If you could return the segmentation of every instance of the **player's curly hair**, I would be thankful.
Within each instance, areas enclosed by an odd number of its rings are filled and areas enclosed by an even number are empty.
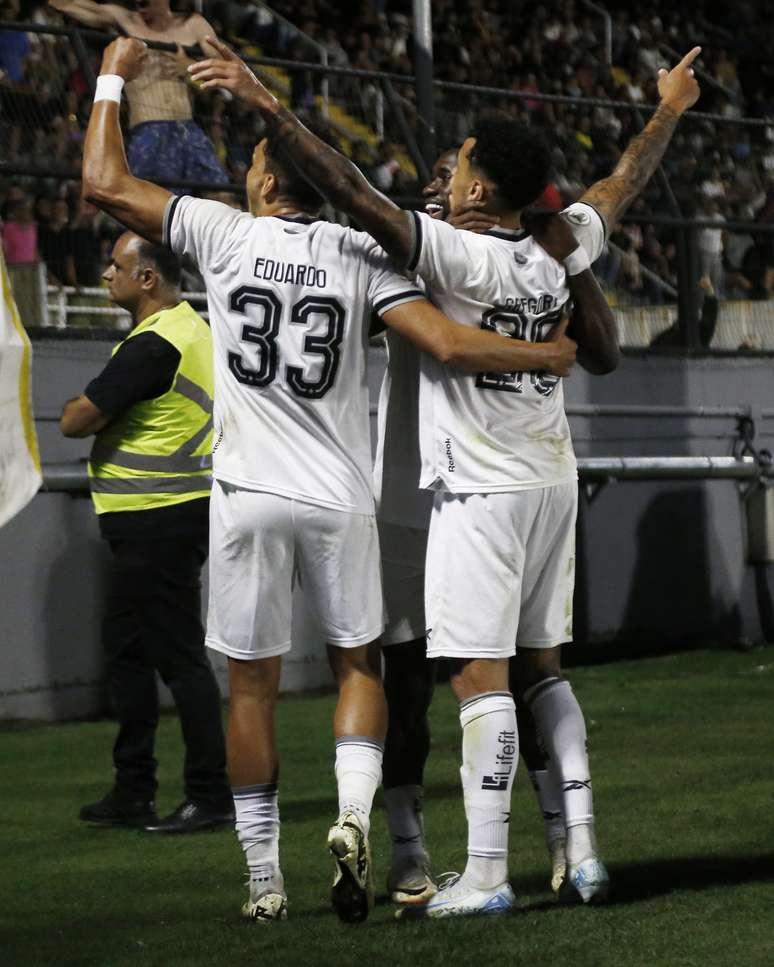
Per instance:
[[[537,199],[548,184],[551,166],[551,153],[545,138],[538,128],[519,122],[502,119],[480,119],[470,137],[475,138],[475,143],[469,153],[469,163],[479,170],[495,185],[502,208],[520,210]]]
[[[303,211],[312,214],[317,214],[325,203],[325,199],[317,190],[296,168],[293,164],[279,153],[272,143],[271,133],[267,130],[267,140],[265,152],[266,170],[277,178],[279,193],[295,202]],[[340,146],[327,125],[313,118],[303,117],[303,122],[310,131],[326,143],[340,151]]]

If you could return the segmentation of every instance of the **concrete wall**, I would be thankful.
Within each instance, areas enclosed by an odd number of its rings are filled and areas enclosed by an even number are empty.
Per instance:
[[[746,566],[743,511],[735,484],[722,482],[624,483],[606,486],[591,499],[582,495],[578,535],[578,583],[576,599],[576,637],[583,641],[617,639],[613,654],[642,639],[661,644],[762,637],[758,599],[769,607],[767,575]],[[88,498],[40,493],[21,514],[0,531],[0,604],[3,632],[0,654],[0,719],[27,718],[55,719],[96,714],[104,710],[99,627],[107,552],[101,541]],[[774,372],[769,358],[695,358],[630,356],[613,376],[593,379],[579,370],[566,384],[567,403],[635,403],[685,406],[770,405],[774,395]],[[578,456],[730,454],[735,428],[729,420],[596,418],[572,419]],[[54,338],[34,341],[34,403],[43,462],[70,461],[87,456],[89,441],[68,441],[59,436],[56,420],[64,400],[78,394],[109,356],[110,343]],[[330,682],[321,639],[299,596],[294,621],[294,645],[285,667],[283,686],[287,689],[312,688]],[[372,350],[370,380],[374,398],[385,360],[381,350]],[[759,423],[759,444],[774,448],[774,421]],[[224,683],[224,662],[214,659],[219,679]]]

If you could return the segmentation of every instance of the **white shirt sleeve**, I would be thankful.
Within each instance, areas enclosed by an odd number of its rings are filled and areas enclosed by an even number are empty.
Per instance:
[[[487,260],[486,253],[477,242],[477,236],[468,231],[455,229],[443,220],[435,219],[424,213],[411,212],[414,221],[415,247],[406,271],[419,275],[434,292],[460,292],[463,288],[475,287],[482,273],[486,270]]]
[[[561,214],[570,225],[576,238],[586,251],[592,264],[601,255],[606,239],[606,226],[602,217],[593,206],[582,202],[576,202],[564,209]]]
[[[424,293],[404,276],[395,272],[390,259],[384,251],[375,245],[365,256],[368,272],[368,302],[374,312],[381,316],[386,312],[401,305],[425,298]]]
[[[199,199],[188,196],[173,196],[168,203],[164,216],[163,241],[177,255],[190,257],[202,268],[215,268],[217,264],[231,257],[240,250],[243,239],[242,233],[233,231],[239,221],[252,217],[219,202]]]

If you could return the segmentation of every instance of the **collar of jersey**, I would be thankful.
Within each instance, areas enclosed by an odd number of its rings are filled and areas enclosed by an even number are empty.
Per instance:
[[[501,228],[499,229],[491,229],[482,234],[511,242],[520,242],[530,236],[525,229],[509,229]]]
[[[311,224],[318,220],[320,220],[309,215],[303,214],[297,215],[275,215],[274,217],[285,221],[306,224]]]

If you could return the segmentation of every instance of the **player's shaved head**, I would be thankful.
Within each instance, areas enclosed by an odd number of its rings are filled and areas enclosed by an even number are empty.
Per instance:
[[[486,119],[478,122],[471,136],[460,151],[460,157],[466,164],[467,171],[462,173],[463,177],[481,176],[493,196],[490,209],[499,213],[520,211],[539,197],[549,180],[551,158],[549,146],[541,131],[535,127],[510,120]]]

